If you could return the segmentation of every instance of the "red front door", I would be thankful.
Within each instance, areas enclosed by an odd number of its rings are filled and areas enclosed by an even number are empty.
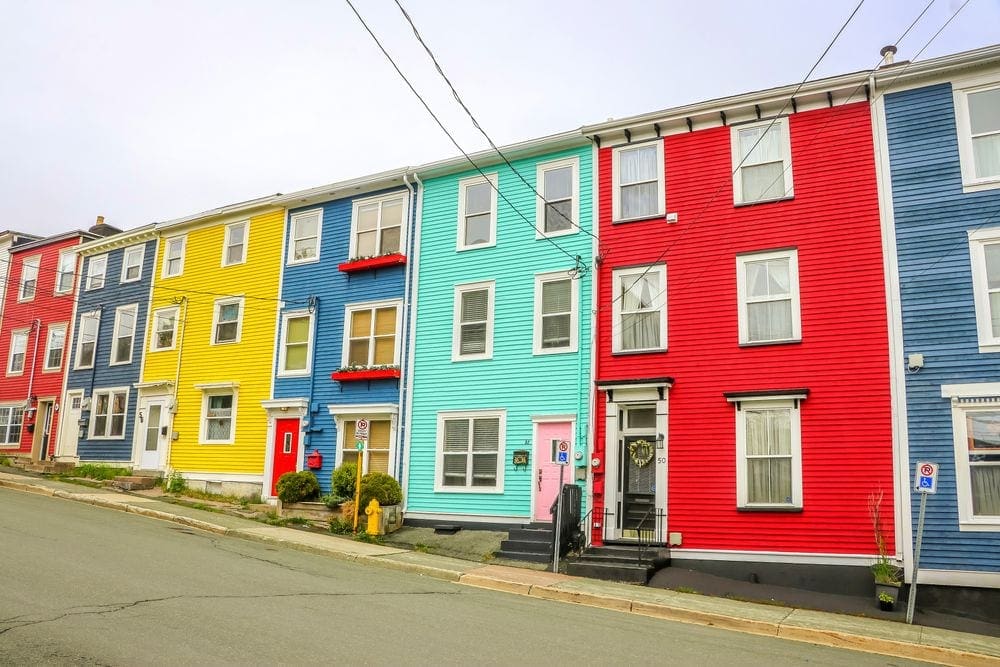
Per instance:
[[[287,472],[296,472],[299,458],[299,419],[276,419],[275,428],[271,489],[271,496],[277,496],[276,485],[281,475]]]

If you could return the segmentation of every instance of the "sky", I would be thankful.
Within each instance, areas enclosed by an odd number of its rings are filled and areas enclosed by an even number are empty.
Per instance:
[[[286,193],[459,154],[389,64],[343,0],[65,0],[0,0],[0,194],[5,212],[0,228],[45,235],[91,226],[98,214],[124,230],[278,192]],[[517,142],[607,120],[802,81],[859,0],[722,0],[690,3],[679,0],[400,0],[468,106],[497,144]],[[366,21],[466,151],[489,146],[450,95],[393,0],[353,0]],[[1000,42],[1000,0],[936,0],[898,48],[897,60],[931,58]],[[811,78],[869,69],[879,61],[880,47],[896,42],[929,0],[866,0]],[[934,34],[961,7],[959,14],[935,39]]]

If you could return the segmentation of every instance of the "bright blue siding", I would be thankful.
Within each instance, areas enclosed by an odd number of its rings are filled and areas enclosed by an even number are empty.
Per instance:
[[[107,253],[108,260],[105,284],[102,289],[88,290],[80,289],[74,328],[74,340],[69,352],[67,390],[84,389],[84,398],[91,398],[97,389],[128,387],[128,400],[123,438],[111,440],[79,438],[77,453],[81,461],[118,461],[127,462],[131,461],[137,389],[132,385],[139,381],[144,349],[144,340],[152,275],[155,269],[156,240],[144,242],[145,247],[140,281],[120,283],[124,249],[140,244],[133,243],[114,248]],[[131,363],[110,366],[116,307],[137,304],[137,317]],[[94,369],[74,370],[78,343],[80,314],[101,308]],[[80,280],[85,280],[92,255],[84,259]],[[87,410],[82,413],[83,418],[91,419],[93,411]]]
[[[886,95],[885,101],[902,308],[904,354],[923,353],[926,366],[918,372],[905,375],[911,472],[917,459],[940,463],[939,493],[929,498],[920,568],[1000,571],[1000,532],[963,532],[959,530],[951,406],[949,400],[941,397],[941,384],[996,382],[1000,377],[1000,353],[979,353],[967,231],[986,226],[1000,227],[1000,189],[963,194],[952,89],[948,83]],[[915,527],[919,497],[914,493],[911,499]]]

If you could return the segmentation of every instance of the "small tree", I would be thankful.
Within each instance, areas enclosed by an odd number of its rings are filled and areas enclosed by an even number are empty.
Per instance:
[[[279,499],[284,503],[292,503],[310,500],[318,498],[320,494],[320,486],[315,474],[310,471],[284,473],[279,479],[276,486]]]
[[[357,474],[357,468],[355,463],[344,463],[333,471],[331,479],[333,494],[341,498],[353,499],[355,494],[355,489]]]
[[[882,525],[883,521],[881,511],[884,494],[881,488],[877,491],[871,492],[868,497],[868,510],[872,523],[877,555],[875,561],[870,567],[876,583],[894,584],[900,582],[900,569],[890,560]]]
[[[372,472],[363,476],[361,482],[360,508],[366,508],[372,499],[377,499],[380,505],[396,505],[402,501],[402,492],[400,484],[390,475],[380,472]]]

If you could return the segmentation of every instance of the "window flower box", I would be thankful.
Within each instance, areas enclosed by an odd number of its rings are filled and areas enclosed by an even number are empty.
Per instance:
[[[331,376],[333,380],[342,382],[349,381],[399,379],[401,374],[399,367],[347,367],[339,369],[333,372]]]
[[[400,253],[392,253],[384,255],[373,257],[352,258],[347,261],[338,265],[339,270],[346,273],[353,273],[387,267],[405,265],[407,262],[407,257]]]

